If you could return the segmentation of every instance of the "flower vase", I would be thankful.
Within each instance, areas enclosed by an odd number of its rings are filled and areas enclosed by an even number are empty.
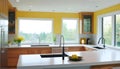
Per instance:
[[[18,43],[18,46],[21,46],[21,43]]]

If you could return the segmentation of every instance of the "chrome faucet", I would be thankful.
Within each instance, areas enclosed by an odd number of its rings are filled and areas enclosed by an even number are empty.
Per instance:
[[[64,52],[64,36],[62,35],[60,35],[60,46],[61,48],[62,41],[61,41],[63,37],[63,41],[62,52],[62,60],[64,60],[65,53]]]
[[[98,41],[98,45],[100,42],[100,40],[102,40],[103,46],[104,49],[105,47],[105,41],[104,37],[100,37]]]

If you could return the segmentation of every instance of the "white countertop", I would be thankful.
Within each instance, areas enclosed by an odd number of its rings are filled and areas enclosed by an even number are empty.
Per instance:
[[[38,47],[36,48],[47,47],[61,47],[58,45],[54,45],[50,44],[49,46],[44,46],[46,45],[42,46],[43,45],[39,46],[40,45],[36,46],[26,45],[17,46],[17,45],[6,46],[6,48],[34,48]],[[98,45],[92,45],[80,44],[68,44],[63,46],[68,47],[81,46],[86,46],[91,47],[96,46]]]
[[[76,54],[83,57],[84,58],[80,61],[69,61],[68,57],[65,57],[65,59],[63,62],[62,57],[48,58],[42,58],[41,59],[40,54],[34,54],[24,55],[20,55],[17,66],[19,68],[17,69],[21,69],[25,67],[32,67],[30,66],[35,67],[45,68],[60,67],[75,66],[86,66],[99,65],[110,64],[114,64],[119,63],[120,65],[120,51],[118,50],[108,48],[106,49],[102,49],[94,51],[87,51],[77,52],[79,51],[75,52],[67,52],[65,53],[69,55]]]

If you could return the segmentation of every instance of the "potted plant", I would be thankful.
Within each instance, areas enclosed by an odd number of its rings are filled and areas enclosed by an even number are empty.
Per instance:
[[[15,41],[18,45],[19,47],[21,45],[21,41],[25,40],[24,39],[22,36],[18,36],[14,38],[14,43]]]
[[[56,43],[56,37],[57,36],[53,35],[53,41],[55,45]]]

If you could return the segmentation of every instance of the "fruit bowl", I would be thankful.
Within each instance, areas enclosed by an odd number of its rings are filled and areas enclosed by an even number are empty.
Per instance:
[[[83,57],[79,56],[76,58],[72,58],[72,56],[69,56],[69,60],[72,61],[81,61],[83,59],[81,58]]]

